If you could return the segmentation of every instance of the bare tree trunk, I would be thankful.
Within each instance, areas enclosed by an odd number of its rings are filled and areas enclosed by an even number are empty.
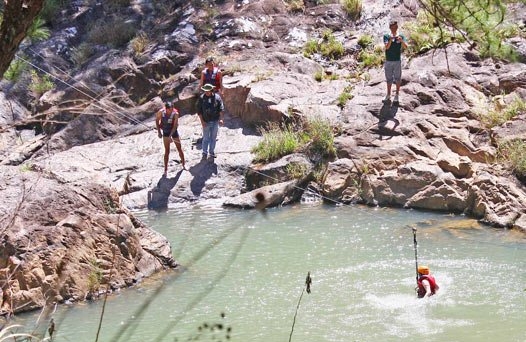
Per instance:
[[[44,0],[4,0],[4,6],[3,18],[0,27],[0,74],[2,77],[9,66],[20,44],[26,36],[28,29],[43,7]]]

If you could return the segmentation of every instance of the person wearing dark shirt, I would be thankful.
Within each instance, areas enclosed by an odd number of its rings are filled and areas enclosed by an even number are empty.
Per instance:
[[[385,47],[385,63],[384,68],[387,85],[387,94],[383,102],[389,102],[391,98],[391,90],[393,82],[396,86],[396,91],[393,103],[398,104],[399,100],[399,94],[401,83],[401,59],[402,51],[408,47],[406,39],[403,34],[398,33],[398,25],[397,21],[392,21],[389,23],[390,33],[384,34],[383,39]]]
[[[201,87],[201,89],[204,93],[200,95],[197,104],[197,111],[202,127],[203,132],[202,145],[202,149],[203,159],[216,157],[215,150],[217,137],[219,126],[224,124],[223,115],[224,109],[224,105],[220,95],[215,92],[214,91],[215,86],[208,83]]]

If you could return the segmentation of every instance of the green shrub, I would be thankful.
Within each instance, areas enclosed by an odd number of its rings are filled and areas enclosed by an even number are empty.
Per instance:
[[[447,35],[452,36],[455,40],[462,39],[468,40],[476,50],[480,52],[481,57],[490,57],[509,60],[514,60],[518,57],[516,52],[505,40],[516,33],[516,29],[505,20],[508,0],[488,0],[484,1],[472,0],[422,0],[422,8],[426,13],[426,29],[444,33],[437,41],[435,33],[429,40],[429,44],[441,46],[450,42]]]
[[[341,3],[342,7],[347,14],[350,19],[353,20],[357,20],[361,15],[363,5],[362,4],[362,0],[341,0]]]
[[[300,141],[297,135],[289,125],[283,129],[276,125],[270,125],[270,127],[262,130],[263,140],[251,150],[256,156],[256,160],[267,162],[281,158],[283,156],[293,153],[300,145]]]
[[[54,88],[54,84],[51,79],[50,76],[46,75],[40,76],[37,72],[33,71],[31,71],[31,79],[29,84],[29,88],[34,94],[36,98],[38,98],[43,94],[48,91]]]
[[[27,68],[27,63],[21,59],[15,58],[16,59],[12,60],[10,64],[3,77],[7,80],[15,82],[17,82]]]
[[[26,38],[30,40],[30,41],[34,43],[36,42],[45,40],[49,38],[51,33],[49,29],[45,26],[45,21],[42,17],[37,17],[32,23],[27,32]]]
[[[329,121],[321,118],[315,118],[307,121],[304,128],[307,137],[307,141],[310,141],[308,145],[308,154],[316,157],[329,158],[336,156],[336,150],[334,146],[334,137],[332,127]]]
[[[135,55],[139,55],[143,53],[149,45],[150,41],[146,33],[142,32],[136,36],[132,39],[131,43],[131,47]]]
[[[419,12],[415,21],[408,22],[404,24],[404,34],[411,39],[411,43],[409,45],[407,53],[410,57],[430,50],[435,48],[439,48],[445,46],[453,41],[462,42],[464,37],[448,29],[440,29],[440,27],[434,24],[432,16],[431,16],[425,12]]]
[[[286,171],[289,176],[296,179],[300,179],[307,175],[307,167],[305,164],[295,163],[291,163],[286,166]]]
[[[88,275],[88,279],[87,287],[88,285],[88,290],[90,293],[94,293],[98,291],[101,285],[101,283],[103,279],[103,272],[98,262],[94,260],[90,262],[90,272]]]
[[[518,139],[505,142],[498,145],[497,152],[497,161],[508,165],[508,166],[518,177],[523,179],[526,178],[526,142],[522,140]]]
[[[135,26],[131,22],[127,22],[120,18],[116,17],[111,19],[103,18],[95,22],[88,33],[88,43],[107,45],[117,48],[125,45],[135,36],[136,30]]]
[[[505,29],[509,26],[504,20],[506,9],[504,3],[499,0],[495,1],[490,0],[486,2],[468,1],[457,4],[446,3],[441,5],[448,10],[454,22],[459,23],[460,29],[464,31],[472,40],[478,44],[480,51],[482,57],[491,57],[515,60],[517,56],[514,49],[509,45],[503,43],[509,36],[506,35],[509,31]]]
[[[344,108],[347,102],[353,97],[351,93],[352,89],[349,87],[347,87],[338,97],[338,105],[340,108]]]
[[[339,79],[339,75],[335,73],[331,73],[327,74],[326,72],[326,79],[330,80],[332,81],[337,80]]]
[[[318,44],[316,40],[312,40],[312,39],[307,41],[303,49],[305,58],[306,57],[310,57],[314,54],[318,52]]]
[[[73,62],[74,62],[76,66],[82,66],[90,57],[94,55],[94,50],[92,44],[91,44],[84,42],[77,47],[72,49],[71,58]]]
[[[118,211],[120,204],[115,202],[111,196],[109,196],[103,199],[103,204],[105,209],[108,214],[114,214]]]
[[[337,59],[343,56],[345,51],[343,44],[337,40],[331,31],[325,31],[324,34],[323,41],[320,45],[320,51],[323,56],[330,59]]]
[[[371,45],[372,45],[374,40],[372,36],[368,34],[361,36],[360,37],[358,40],[358,45],[359,45],[364,49],[365,49]]]
[[[258,82],[266,80],[271,78],[274,72],[266,70],[268,71],[262,72],[257,72],[253,80],[253,82]]]
[[[323,70],[319,70],[314,73],[314,78],[317,82],[321,82],[324,80],[329,80],[331,81],[338,80],[340,76],[336,73],[332,72],[329,73]]]
[[[358,62],[360,63],[360,67],[363,69],[379,67],[383,64],[384,58],[384,51],[382,46],[378,46],[373,49],[369,49],[361,50],[358,56]]]
[[[285,2],[289,11],[294,12],[301,12],[305,10],[305,6],[303,0],[285,0]]]
[[[24,173],[25,172],[30,172],[32,170],[33,166],[31,163],[25,163],[21,164],[19,168],[20,172]]]
[[[324,77],[324,71],[317,71],[314,75],[314,79],[318,82],[319,82],[323,81]]]
[[[280,158],[286,155],[302,150],[307,154],[315,158],[330,158],[335,156],[334,137],[331,125],[328,121],[320,118],[310,119],[303,124],[294,127],[289,125],[282,129],[277,125],[272,125],[268,128],[262,130],[263,140],[252,149],[256,161],[269,162]]]
[[[502,107],[494,105],[492,105],[489,111],[481,115],[480,119],[483,124],[488,128],[490,128],[501,125],[506,122],[512,119],[522,113],[526,112],[526,102],[518,97],[514,99],[514,101],[509,104]]]
[[[337,40],[333,34],[329,29],[323,32],[321,41],[311,40],[307,41],[303,49],[304,53],[304,56],[309,57],[316,53],[320,54],[324,57],[330,59],[338,59],[344,55],[345,51],[343,44]]]
[[[518,54],[513,46],[504,42],[508,38],[499,33],[498,30],[493,33],[487,34],[485,38],[486,44],[481,45],[480,51],[481,57],[491,57],[493,58],[511,61],[518,61]]]

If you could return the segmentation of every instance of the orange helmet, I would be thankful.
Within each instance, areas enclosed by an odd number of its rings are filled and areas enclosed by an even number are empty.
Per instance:
[[[418,272],[419,274],[428,275],[430,271],[428,266],[418,266]]]

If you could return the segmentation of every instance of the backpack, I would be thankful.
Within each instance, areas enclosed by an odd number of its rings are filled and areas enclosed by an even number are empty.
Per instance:
[[[219,118],[219,114],[217,111],[217,100],[216,96],[218,96],[217,94],[213,93],[212,100],[212,105],[210,106],[204,104],[205,98],[205,94],[200,95],[200,101],[199,105],[200,105],[199,111],[202,111],[203,120],[206,122],[217,120]],[[209,110],[205,110],[205,108],[207,109]]]

